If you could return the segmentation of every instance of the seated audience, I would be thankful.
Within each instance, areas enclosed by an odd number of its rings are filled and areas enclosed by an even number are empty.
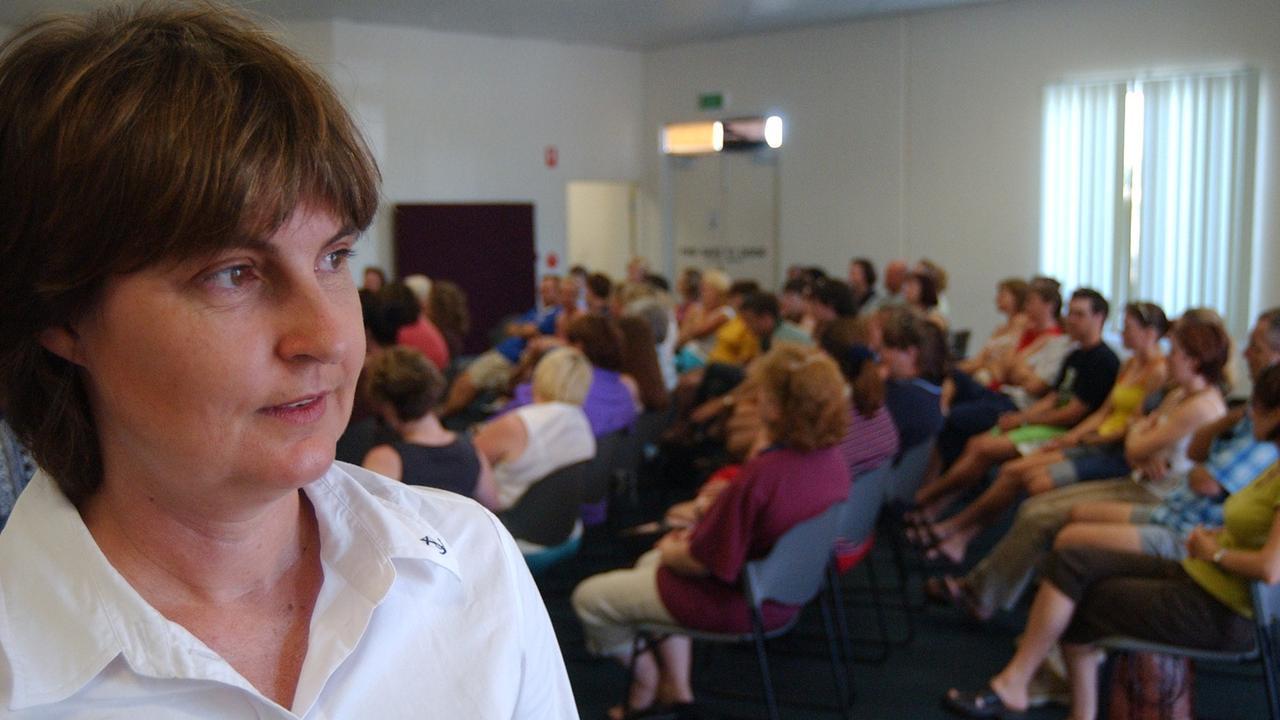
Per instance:
[[[839,318],[856,316],[857,308],[850,286],[841,281],[824,277],[813,282],[808,299],[808,314],[813,322],[810,332],[812,337],[821,337],[827,325]]]
[[[857,312],[861,313],[864,309],[873,310],[878,307],[879,295],[875,288],[877,278],[874,264],[868,258],[861,257],[850,260],[848,274],[848,283],[853,295]]]
[[[396,329],[396,344],[417,349],[442,371],[448,367],[449,359],[447,344],[439,330],[426,316],[418,296],[408,285],[402,282],[393,282],[384,286],[378,294],[379,310],[384,321]],[[424,282],[426,277],[419,276]]]
[[[948,322],[946,318],[938,309],[938,296],[937,287],[933,276],[925,273],[913,272],[908,274],[903,287],[903,298],[907,306],[921,314],[924,318],[938,326],[945,331],[948,327]]]
[[[670,394],[665,384],[654,339],[653,324],[645,317],[634,315],[621,315],[616,322],[622,336],[623,376],[633,380],[639,401],[639,411],[657,411],[666,409],[670,403]],[[661,317],[665,320],[665,311],[660,311]]]
[[[433,411],[443,394],[445,387],[443,375],[416,350],[404,347],[392,347],[376,356],[368,367],[368,390],[383,419],[399,436],[400,440],[372,448],[361,463],[364,467],[406,484],[439,488],[474,498],[490,509],[497,508],[498,496],[491,469],[467,437],[443,428]]]
[[[1029,323],[1013,354],[1004,365],[991,374],[972,378],[958,373],[954,379],[954,393],[949,399],[949,411],[946,424],[938,440],[938,451],[944,466],[953,464],[964,449],[969,438],[987,431],[996,425],[1002,415],[1025,409],[1050,392],[1060,379],[1063,362],[1072,349],[1072,339],[1062,334],[1059,318],[1062,302],[1059,283],[1049,278],[1034,278],[1029,286],[1026,307]]]
[[[675,306],[676,320],[678,327],[683,327],[686,318],[692,312],[696,314],[701,313],[700,292],[702,273],[698,268],[686,268],[679,276],[676,283],[677,302]]]
[[[900,455],[907,450],[932,440],[944,424],[940,402],[941,385],[947,374],[947,353],[944,335],[939,328],[901,307],[889,307],[878,312],[872,321],[871,344],[874,349],[878,345],[882,364],[882,371],[886,376],[886,404],[899,435]]]
[[[368,266],[363,272],[363,278],[362,289],[376,294],[386,283],[387,279],[385,271],[378,267],[374,266]]]
[[[470,318],[466,294],[457,284],[447,280],[436,280],[431,286],[426,311],[429,318],[439,329],[446,342],[450,358],[455,362],[465,354],[464,340],[470,329]]]
[[[1126,456],[1132,455],[1133,466],[1142,472],[1135,477],[1083,482],[1039,494],[1022,503],[1009,530],[986,556],[954,586],[964,592],[952,594],[976,617],[987,618],[996,610],[1012,608],[1030,581],[1036,568],[1061,528],[1068,522],[1073,506],[1096,501],[1130,503],[1144,505],[1157,504],[1172,491],[1177,478],[1185,476],[1193,464],[1187,455],[1191,434],[1179,437],[1172,448],[1161,452],[1168,439],[1161,433],[1146,432],[1134,437],[1143,441],[1132,446],[1126,445]],[[1215,387],[1222,382],[1230,342],[1215,315],[1202,310],[1186,312],[1179,324],[1203,326],[1191,332],[1175,327],[1171,335],[1192,355],[1169,359],[1170,376],[1183,377],[1189,369]],[[1203,389],[1192,402],[1213,401],[1214,390]]]
[[[1066,547],[1050,555],[1023,636],[1011,661],[993,677],[986,689],[976,692],[948,691],[944,699],[951,710],[973,718],[1023,711],[1029,706],[1028,689],[1031,678],[1051,650],[1061,641],[1071,683],[1071,717],[1088,720],[1097,716],[1099,666],[1105,654],[1092,643],[1111,635],[1208,650],[1245,651],[1256,643],[1249,583],[1280,583],[1280,523],[1276,518],[1280,497],[1280,466],[1274,465],[1254,481],[1225,501],[1223,529],[1195,528],[1186,541],[1187,558],[1177,561],[1089,547]],[[1280,367],[1270,367],[1259,377],[1251,400],[1255,438],[1275,442],[1280,433]]]
[[[732,317],[716,330],[714,343],[706,357],[706,365],[719,363],[741,367],[746,365],[760,353],[760,345],[757,338],[746,324],[740,313],[743,300],[750,294],[759,291],[759,284],[752,280],[739,280],[731,284],[727,296],[726,306],[732,309]]]
[[[950,308],[945,294],[948,287],[949,278],[945,269],[937,263],[927,258],[921,258],[911,270],[911,274],[927,276],[932,282],[937,299],[936,310],[942,321],[946,322],[950,315]]]
[[[808,282],[801,278],[796,278],[785,281],[779,299],[779,308],[781,317],[795,325],[800,327],[811,336],[814,324],[813,318],[809,315],[808,300],[811,288]]]
[[[638,388],[634,379],[623,374],[623,337],[616,321],[607,317],[583,314],[573,321],[567,330],[567,344],[581,351],[592,365],[590,386],[582,405],[596,438],[630,427],[642,406]],[[530,383],[523,383],[515,389],[514,397],[504,410],[508,411],[532,403],[532,387]]]
[[[498,497],[495,509],[508,510],[536,482],[559,468],[592,458],[595,453],[595,438],[582,406],[592,380],[590,363],[579,350],[572,348],[556,348],[545,354],[535,368],[531,388],[531,402],[502,415],[482,426],[475,434],[474,443],[481,455],[491,464]]]
[[[449,417],[466,409],[481,391],[505,391],[511,380],[511,375],[530,340],[555,333],[565,299],[565,285],[569,286],[569,304],[575,303],[577,290],[571,279],[561,280],[551,274],[541,280],[539,287],[539,303],[505,328],[506,337],[491,349],[474,359],[454,380],[439,414],[442,417]]]
[[[867,334],[862,319],[842,318],[833,322],[820,340],[820,345],[837,363],[850,390],[851,400],[847,427],[840,448],[855,483],[859,475],[875,469],[893,458],[899,451],[899,435],[885,401],[886,390],[876,355],[867,344]]]
[[[744,323],[753,334],[762,350],[767,351],[773,347],[775,343],[786,342],[804,345],[811,345],[814,341],[806,330],[782,317],[778,301],[772,293],[762,292],[753,292],[743,298],[739,314]]]
[[[885,292],[879,303],[879,307],[902,304],[904,302],[901,294],[903,285],[909,270],[907,262],[901,259],[894,259],[885,265],[883,281]]]
[[[717,632],[744,632],[751,628],[739,576],[746,561],[765,556],[780,537],[795,525],[844,500],[850,487],[847,467],[836,446],[845,431],[848,405],[842,394],[829,391],[842,383],[837,365],[819,350],[780,344],[752,368],[760,379],[762,412],[770,441],[770,447],[745,464],[740,475],[717,496],[694,526],[666,533],[633,567],[589,577],[575,589],[572,600],[591,651],[629,665],[634,625],[648,621]],[[636,657],[628,707],[613,709],[611,717],[621,718],[652,707],[692,703],[693,697],[689,679],[691,644],[687,636],[674,635],[662,640],[655,652]],[[764,608],[766,628],[776,628],[789,620],[800,608],[768,604]]]
[[[1211,378],[1219,356],[1224,363],[1228,347],[1226,335],[1219,325],[1184,319],[1176,325],[1172,334],[1171,372],[1174,385],[1157,408],[1128,427],[1116,454],[1104,454],[1095,466],[1083,465],[1087,473],[1082,477],[1073,472],[1075,465],[1070,463],[1055,475],[1033,472],[1029,475],[1003,473],[980,499],[958,515],[936,526],[936,537],[945,540],[938,547],[955,562],[962,557],[969,541],[1017,498],[1020,491],[1039,494],[1077,482],[1127,475],[1133,469],[1135,478],[1149,483],[1155,493],[1162,496],[1175,487],[1176,479],[1191,468],[1185,449],[1195,431],[1225,414],[1225,405],[1219,388],[1193,367],[1204,367]],[[1192,357],[1195,366],[1185,360]]]
[[[927,484],[917,493],[915,501],[927,517],[937,516],[938,508],[956,493],[981,481],[991,468],[1003,462],[1034,451],[1045,442],[1060,436],[1104,404],[1115,384],[1119,366],[1118,356],[1102,341],[1102,330],[1109,311],[1109,303],[1093,289],[1078,289],[1071,297],[1066,323],[1068,335],[1078,345],[1065,360],[1054,385],[1055,389],[1024,410],[1005,412],[998,417],[995,431],[974,436],[968,441],[962,454],[939,478]]]
[[[610,305],[614,284],[608,276],[602,273],[597,272],[589,275],[586,280],[586,293],[585,297],[586,305],[585,311],[589,314],[603,316],[608,316],[610,312]]]
[[[734,317],[736,311],[727,304],[731,280],[726,274],[718,270],[709,270],[702,273],[700,289],[700,306],[690,307],[680,327],[678,338],[677,370],[681,373],[705,365],[707,355],[716,342],[715,334],[722,326]]]
[[[957,363],[957,368],[971,375],[979,373],[984,369],[1001,365],[1011,356],[1028,322],[1024,309],[1028,290],[1028,282],[1018,278],[1008,278],[998,283],[995,304],[997,311],[1005,317],[1005,322],[995,328],[987,341],[978,353]]]

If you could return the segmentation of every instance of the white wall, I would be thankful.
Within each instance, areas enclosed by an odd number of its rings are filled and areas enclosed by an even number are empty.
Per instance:
[[[843,275],[849,256],[862,253],[881,263],[894,256],[931,256],[949,269],[953,278],[949,295],[956,327],[972,327],[981,338],[995,322],[990,299],[999,276],[1034,272],[1037,264],[1041,89],[1046,83],[1074,77],[1241,64],[1258,68],[1262,74],[1255,261],[1256,309],[1280,303],[1280,286],[1263,278],[1262,269],[1280,263],[1280,111],[1280,3],[1275,0],[1017,0],[1009,2],[675,48],[645,56],[645,192],[652,215],[663,190],[655,137],[662,122],[697,117],[695,94],[710,89],[726,90],[733,104],[727,115],[779,110],[790,121],[782,158],[780,238],[784,262],[814,262]],[[660,240],[651,233],[645,251],[660,252]]]
[[[383,174],[383,203],[360,261],[391,268],[393,259],[391,209],[400,202],[532,202],[535,206],[535,230],[542,271],[548,252],[563,258],[566,250],[566,183],[574,179],[634,181],[639,173],[642,59],[636,52],[446,33],[341,21],[333,23],[328,71],[367,134]],[[553,170],[544,165],[544,148],[550,144],[559,148],[559,166]]]

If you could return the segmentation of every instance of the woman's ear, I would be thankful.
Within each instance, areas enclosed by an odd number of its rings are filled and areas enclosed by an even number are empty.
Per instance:
[[[47,328],[40,332],[38,339],[41,345],[50,352],[73,364],[84,365],[79,335],[68,325],[61,325]]]

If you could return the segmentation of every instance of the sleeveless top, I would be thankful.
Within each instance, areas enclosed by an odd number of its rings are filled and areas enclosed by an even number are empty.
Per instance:
[[[500,508],[510,508],[536,482],[557,469],[593,457],[596,449],[595,438],[590,424],[581,407],[561,402],[548,402],[522,406],[511,411],[524,425],[527,436],[526,449],[516,458],[497,464],[494,468],[494,475],[498,490]]]
[[[472,444],[466,435],[459,433],[451,444],[440,446],[429,446],[408,442],[395,442],[390,445],[400,456],[402,463],[402,482],[411,485],[439,488],[469,497],[473,495],[481,468],[480,461]]]
[[[1112,410],[1104,419],[1097,431],[1100,436],[1108,438],[1121,436],[1127,428],[1130,420],[1135,414],[1141,411],[1146,394],[1145,387],[1141,384],[1117,383],[1113,388],[1110,395]]]

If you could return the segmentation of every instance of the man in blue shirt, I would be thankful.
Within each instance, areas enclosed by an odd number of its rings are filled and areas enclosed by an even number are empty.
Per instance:
[[[474,359],[453,382],[446,400],[439,411],[439,417],[448,417],[465,409],[481,391],[506,388],[511,373],[530,340],[541,335],[555,334],[557,321],[561,309],[558,303],[560,279],[557,275],[543,275],[539,288],[538,304],[505,326],[506,337],[491,349]]]

